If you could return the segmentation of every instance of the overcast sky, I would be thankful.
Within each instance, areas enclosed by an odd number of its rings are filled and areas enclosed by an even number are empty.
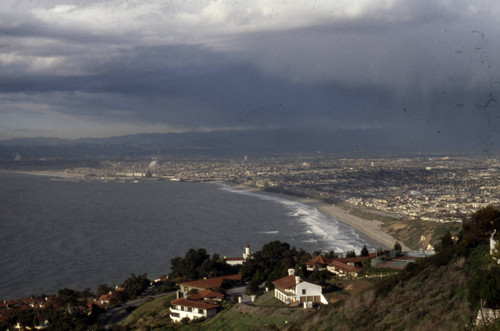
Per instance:
[[[411,134],[459,135],[464,131],[473,131],[476,138],[492,144],[497,143],[500,118],[500,1],[391,0],[219,1],[168,1],[152,0],[122,1],[48,0],[40,1],[2,0],[0,11],[0,138],[48,136],[66,138],[111,136],[143,132],[173,132],[227,130],[255,128],[387,129],[400,128]]]

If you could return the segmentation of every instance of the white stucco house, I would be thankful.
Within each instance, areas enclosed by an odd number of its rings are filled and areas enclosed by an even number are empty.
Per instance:
[[[244,249],[244,251],[242,255],[242,257],[224,257],[227,264],[232,265],[242,265],[245,260],[250,257],[251,253],[250,250],[250,246],[247,244]]]
[[[170,314],[171,319],[175,322],[180,322],[184,318],[188,318],[192,320],[200,318],[208,318],[213,316],[217,314],[217,310],[221,306],[217,304],[207,303],[200,301],[194,301],[181,297],[181,298],[171,301]]]
[[[322,286],[308,282],[294,275],[294,269],[288,269],[289,275],[272,282],[275,286],[275,297],[283,302],[287,304],[302,304],[305,302],[329,304],[328,302],[322,293]]]

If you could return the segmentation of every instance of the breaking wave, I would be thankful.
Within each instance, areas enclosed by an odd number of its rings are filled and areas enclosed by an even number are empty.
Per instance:
[[[264,200],[272,201],[285,207],[288,211],[288,215],[290,219],[290,224],[284,224],[284,227],[297,226],[297,233],[300,237],[300,242],[309,243],[317,242],[319,250],[334,250],[335,252],[344,253],[350,250],[354,250],[359,253],[364,244],[369,248],[375,248],[370,243],[365,240],[351,227],[325,214],[316,208],[298,201],[289,200],[280,196],[257,192],[241,190],[222,184],[221,189],[235,193],[250,196]]]

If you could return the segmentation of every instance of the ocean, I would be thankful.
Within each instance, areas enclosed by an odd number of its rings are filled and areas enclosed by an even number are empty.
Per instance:
[[[363,245],[374,250],[378,245],[348,226],[329,217],[313,207],[279,196],[239,190],[224,184],[177,182],[159,180],[129,181],[77,181],[73,179],[4,172],[0,172],[0,300],[26,297],[31,295],[52,294],[63,288],[95,290],[99,284],[117,285],[131,275],[147,273],[151,280],[169,272],[171,258],[184,255],[190,248],[205,248],[209,254],[217,253],[222,256],[240,257],[245,245],[249,244],[252,251],[261,249],[263,245],[273,240],[279,240],[312,253],[317,250],[332,250],[342,252],[353,249],[359,252]]]

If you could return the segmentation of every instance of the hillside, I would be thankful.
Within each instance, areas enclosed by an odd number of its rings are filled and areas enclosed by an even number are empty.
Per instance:
[[[236,329],[241,330],[434,330],[462,330],[477,329],[475,322],[481,308],[484,313],[490,308],[498,308],[500,304],[500,268],[490,256],[489,239],[494,230],[500,230],[500,210],[493,207],[488,207],[477,212],[464,224],[458,241],[454,241],[448,233],[441,238],[436,254],[430,257],[419,259],[401,271],[382,278],[371,278],[347,280],[333,280],[338,289],[325,294],[331,304],[313,309],[294,308],[286,307],[273,296],[273,291],[261,295],[253,305],[227,303],[222,311],[212,319],[176,326],[171,324],[167,326],[187,330],[195,329],[206,330]],[[497,320],[486,329],[496,330],[500,325]],[[140,329],[141,325],[136,323],[128,324]]]

